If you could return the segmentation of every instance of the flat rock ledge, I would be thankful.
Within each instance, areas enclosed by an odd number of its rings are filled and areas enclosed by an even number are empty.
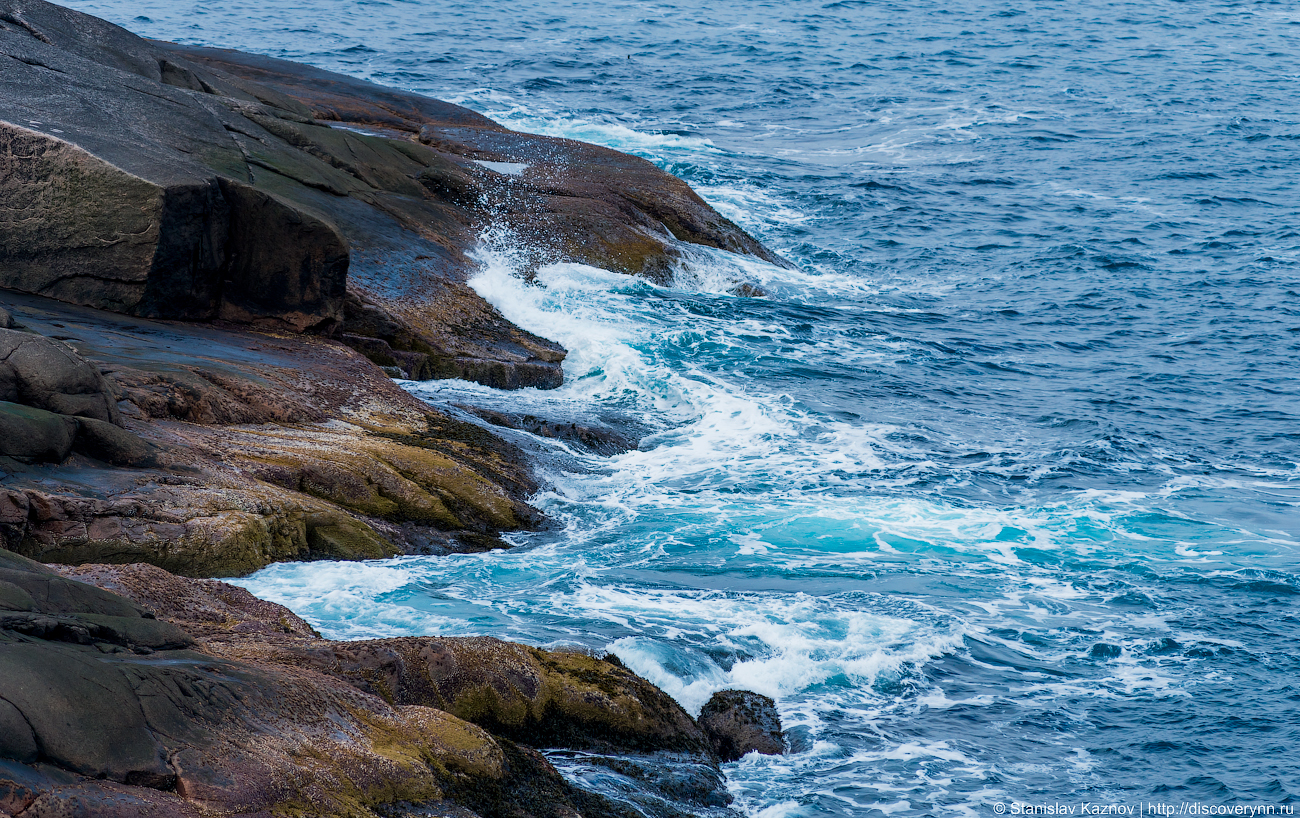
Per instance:
[[[694,721],[671,698],[620,665],[579,653],[545,651],[489,638],[414,638],[330,643],[288,610],[220,581],[187,579],[148,565],[48,567],[0,549],[0,815],[22,818],[194,818],[202,816],[330,816],[457,815],[463,818],[594,818],[635,815],[629,808],[570,785],[536,748],[565,748],[642,757],[657,751],[691,763],[696,803],[715,809],[729,801],[708,742]]]

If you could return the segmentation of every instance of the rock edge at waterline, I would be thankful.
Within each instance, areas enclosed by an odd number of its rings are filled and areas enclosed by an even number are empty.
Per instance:
[[[628,808],[569,785],[533,746],[593,749],[615,753],[674,752],[713,772],[697,798],[714,805],[726,802],[717,765],[699,728],[668,696],[619,665],[577,653],[549,652],[487,638],[457,639],[423,638],[337,643],[324,640],[292,612],[219,581],[186,579],[145,564],[52,569],[0,549],[0,815],[20,817],[191,818],[213,815],[320,815],[356,817],[443,814],[500,818],[631,816]]]
[[[0,532],[5,546],[44,562],[148,562],[188,576],[238,576],[283,559],[354,559],[499,548],[499,533],[544,524],[526,500],[538,489],[519,450],[472,423],[462,410],[434,411],[395,387],[388,377],[463,378],[502,388],[559,386],[564,349],[511,324],[466,284],[478,238],[493,225],[512,236],[530,264],[575,260],[663,280],[691,242],[780,261],[703,202],[686,184],[641,159],[584,143],[516,133],[464,108],[293,63],[245,54],[147,41],[104,21],[38,0],[0,0],[0,100],[0,334]],[[521,429],[565,436],[606,455],[636,444],[632,439],[565,419],[522,421]],[[526,167],[517,174],[499,173],[499,161]]]
[[[642,159],[580,142],[514,132],[468,109],[294,63],[242,53],[146,41],[108,22],[38,0],[0,0],[0,93],[0,286],[142,317],[225,321],[277,331],[308,332],[339,338],[379,364],[417,379],[459,377],[502,388],[559,386],[563,348],[511,324],[464,283],[475,267],[469,256],[489,226],[507,232],[531,265],[572,260],[663,280],[670,277],[685,245],[695,243],[782,262],[702,201],[686,184]],[[500,173],[501,162],[522,170]]]

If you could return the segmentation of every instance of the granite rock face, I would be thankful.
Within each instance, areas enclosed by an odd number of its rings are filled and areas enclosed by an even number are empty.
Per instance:
[[[5,672],[41,681],[17,694],[0,696],[0,724],[16,728],[0,734],[0,800],[0,808],[24,817],[54,815],[55,804],[77,804],[84,815],[323,814],[371,818],[388,803],[416,804],[411,813],[513,818],[639,814],[569,785],[533,747],[599,747],[608,752],[670,749],[689,762],[695,800],[716,807],[728,803],[716,763],[695,723],[670,698],[624,668],[592,657],[543,651],[497,640],[432,638],[334,643],[319,638],[308,624],[285,609],[220,581],[185,579],[146,564],[50,569],[0,551],[0,692],[7,690]],[[547,731],[518,730],[535,713],[549,710]]]
[[[223,583],[185,580],[149,566],[95,567],[67,572],[126,589],[145,587],[148,606],[66,576],[0,549],[0,814],[33,818],[80,816],[87,818],[194,818],[211,815],[260,816],[292,814],[376,818],[378,809],[402,804],[484,818],[549,818],[624,815],[618,806],[569,785],[539,753],[432,706],[393,704],[340,678],[288,662],[251,664],[204,638],[223,631],[227,643],[268,641],[269,636],[316,641],[309,627],[287,611]],[[181,625],[198,624],[194,635]]]
[[[723,248],[779,262],[768,251],[705,204],[686,184],[641,159],[582,143],[516,133],[464,108],[288,62],[230,52],[146,41],[106,22],[38,0],[0,0],[0,82],[0,286],[144,317],[227,320],[265,328],[336,335],[380,364],[417,378],[462,377],[502,388],[559,386],[564,349],[509,323],[464,282],[477,266],[470,256],[488,228],[505,230],[536,264],[574,260],[664,280],[671,275],[685,242]],[[496,172],[497,161],[524,167],[518,176]]]
[[[719,758],[724,761],[734,761],[753,751],[768,755],[782,755],[785,751],[785,743],[780,718],[773,699],[754,692],[739,690],[724,690],[714,694],[702,709],[698,719],[699,724]]]

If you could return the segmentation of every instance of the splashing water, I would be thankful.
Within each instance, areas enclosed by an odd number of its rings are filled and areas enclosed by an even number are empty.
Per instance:
[[[501,232],[486,235],[473,286],[515,323],[568,347],[563,388],[503,393],[457,381],[404,384],[434,405],[472,404],[621,426],[642,437],[639,449],[609,458],[520,432],[547,487],[533,502],[559,523],[555,531],[512,535],[514,551],[350,565],[274,565],[241,584],[302,614],[330,637],[489,633],[534,644],[608,650],[695,711],[714,690],[742,686],[777,698],[793,752],[725,765],[736,806],[750,816],[990,815],[991,804],[1021,802],[1284,804],[1300,798],[1297,575],[1299,258],[1294,83],[1300,71],[1296,16],[1278,4],[893,5],[859,0],[775,3],[420,3],[304,0],[196,5],[88,0],[72,3],[149,35],[268,52],[458,101],[523,130],[593,141],[644,156],[688,181],[715,207],[797,264],[793,271],[696,247],[670,287],[577,265],[550,265],[526,282],[520,248]],[[759,283],[770,298],[731,296],[735,281]]]

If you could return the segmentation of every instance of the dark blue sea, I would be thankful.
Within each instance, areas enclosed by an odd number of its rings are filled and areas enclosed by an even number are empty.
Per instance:
[[[992,815],[1045,804],[1216,809],[1233,805],[1296,808],[1300,783],[1300,7],[1293,3],[1101,0],[1018,2],[495,0],[76,0],[70,3],[144,35],[279,55],[461,103],[518,129],[591,141],[641,155],[689,182],[713,205],[795,264],[789,271],[718,252],[696,252],[667,287],[584,266],[555,265],[525,284],[508,234],[486,232],[473,285],[514,321],[571,349],[563,389],[505,393],[457,381],[405,385],[429,401],[625,423],[643,437],[639,450],[606,459],[526,435],[547,486],[534,500],[560,528],[515,536],[512,552],[354,564],[275,565],[242,584],[288,605],[333,637],[488,633],[533,644],[610,651],[694,711],[716,690],[738,686],[774,696],[790,733],[792,753],[724,765],[736,808],[751,817]],[[572,755],[552,755],[572,778],[613,793],[620,784]],[[736,279],[760,283],[770,298],[729,295]]]

